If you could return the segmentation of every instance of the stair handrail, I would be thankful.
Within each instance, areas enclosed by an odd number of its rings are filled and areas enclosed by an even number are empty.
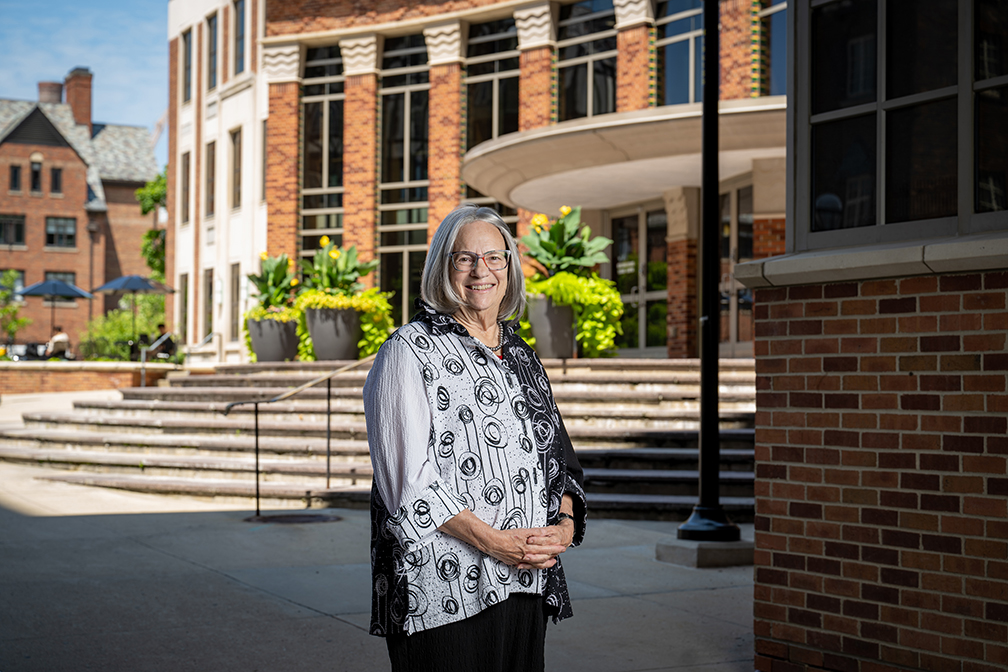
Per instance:
[[[234,407],[251,403],[254,407],[255,455],[256,489],[256,518],[260,518],[260,471],[259,448],[259,405],[274,403],[288,399],[302,392],[323,382],[327,383],[326,434],[326,488],[330,489],[331,477],[331,381],[336,376],[370,362],[374,360],[377,353],[350,363],[267,400],[257,399],[235,401],[226,405],[222,413],[226,417]]]
[[[156,350],[162,343],[171,338],[172,334],[171,332],[166,332],[159,337],[154,343],[149,346],[144,346],[140,348],[140,387],[146,387],[146,359],[148,350]]]

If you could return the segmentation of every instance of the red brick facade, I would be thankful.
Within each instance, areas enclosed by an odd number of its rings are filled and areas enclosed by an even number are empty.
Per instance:
[[[377,80],[375,75],[358,75],[345,78],[344,135],[346,139],[344,157],[344,246],[356,245],[361,259],[372,260],[375,254],[376,191],[377,167]],[[367,284],[373,283],[375,274],[371,273],[361,281]]]
[[[697,340],[697,243],[695,239],[682,239],[678,241],[668,243],[668,310],[667,314],[668,338],[668,357],[673,358],[698,357]]]
[[[341,30],[426,18],[472,8],[489,7],[499,4],[499,0],[427,0],[404,2],[400,0],[383,0],[363,3],[355,0],[285,0],[285,2],[267,2],[266,7],[266,37]]]
[[[755,623],[757,669],[763,672],[925,670],[991,672],[1008,668],[1008,353],[1008,273],[1000,271],[756,290],[757,373]]]
[[[294,83],[280,83],[269,85],[269,116],[267,132],[266,196],[268,217],[267,230],[267,253],[271,256],[286,254],[291,258],[297,258],[297,240],[299,201],[299,160],[300,114],[299,84]]]
[[[653,81],[653,71],[651,65],[651,52],[650,41],[652,28],[642,25],[619,32],[617,38],[618,49],[617,62],[617,89],[616,98],[617,112],[645,109],[652,105]]]
[[[758,259],[785,254],[785,220],[781,218],[767,218],[755,217],[753,221],[753,259]]]
[[[759,0],[721,0],[720,8],[721,20],[720,48],[721,70],[720,99],[725,100],[739,99],[750,97],[752,90],[752,66],[753,50],[752,46],[755,14],[760,8]]]
[[[138,364],[80,363],[47,362],[43,363],[27,362],[6,363],[0,362],[0,389],[5,394],[27,394],[128,388],[141,386],[140,368]],[[175,367],[162,364],[156,364],[145,367],[146,386],[156,386],[158,380],[165,378],[168,371]]]
[[[443,218],[459,205],[461,198],[462,125],[461,112],[462,95],[461,68],[459,63],[433,66],[430,70],[429,145],[428,173],[430,177],[428,221],[428,241]]]

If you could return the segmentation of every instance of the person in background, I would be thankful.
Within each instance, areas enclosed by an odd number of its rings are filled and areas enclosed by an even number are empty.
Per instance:
[[[365,382],[363,398],[374,475],[371,497],[372,529],[372,635],[385,636],[393,672],[542,672],[547,617],[557,621],[573,615],[559,555],[583,538],[586,520],[583,473],[555,403],[547,375],[535,352],[515,332],[526,301],[519,249],[500,216],[493,209],[464,204],[449,214],[434,233],[423,272],[417,315],[383,344]]]
[[[52,358],[56,357],[61,358],[65,357],[70,348],[70,340],[68,335],[63,330],[62,326],[56,326],[52,327],[52,335],[46,346],[45,355],[46,358]]]
[[[152,354],[159,358],[166,359],[175,354],[176,346],[171,336],[168,336],[161,344],[151,350]],[[154,341],[155,343],[166,334],[166,328],[164,323],[157,324],[158,334]]]

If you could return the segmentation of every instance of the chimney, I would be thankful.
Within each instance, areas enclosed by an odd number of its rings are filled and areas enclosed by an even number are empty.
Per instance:
[[[91,99],[92,91],[92,72],[86,67],[75,67],[67,76],[65,80],[66,96],[66,101],[71,107],[76,125],[87,125],[90,136],[92,129],[92,121],[91,117],[92,105]]]
[[[62,103],[63,84],[59,82],[38,82],[38,101],[41,103]]]

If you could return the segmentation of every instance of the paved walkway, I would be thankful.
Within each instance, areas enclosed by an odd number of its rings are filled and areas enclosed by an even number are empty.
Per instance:
[[[389,669],[383,641],[367,634],[369,612],[368,513],[350,510],[324,511],[343,517],[339,522],[293,525],[247,523],[248,505],[120,492],[37,480],[44,470],[0,462],[0,672],[99,670],[105,672],[201,671],[227,672],[368,671]],[[547,670],[598,672],[664,671],[691,672],[752,672],[752,567],[694,570],[654,561],[655,544],[675,538],[676,523],[591,520],[584,545],[563,556],[576,617],[547,630]],[[55,395],[20,406],[43,404],[52,411]],[[9,411],[15,398],[5,396],[0,413]],[[752,526],[744,526],[743,536],[752,539]]]

